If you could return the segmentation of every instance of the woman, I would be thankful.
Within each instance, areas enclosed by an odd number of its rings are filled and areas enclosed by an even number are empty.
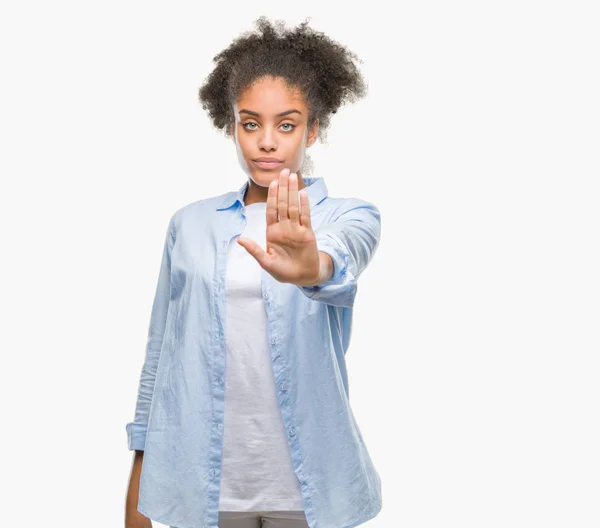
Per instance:
[[[365,86],[348,50],[302,23],[296,30],[278,30],[262,17],[257,21],[261,34],[245,34],[214,58],[218,64],[198,94],[214,125],[233,139],[240,164],[249,178],[240,189],[183,206],[170,218],[152,313],[134,420],[126,425],[130,450],[136,451],[127,496],[126,527],[151,527],[150,518],[174,528],[352,528],[376,516],[381,508],[381,482],[371,460],[349,404],[345,354],[349,345],[357,280],[374,255],[380,239],[380,214],[373,204],[355,198],[330,198],[323,178],[305,177],[306,151],[323,134],[331,116],[345,100],[365,95]]]

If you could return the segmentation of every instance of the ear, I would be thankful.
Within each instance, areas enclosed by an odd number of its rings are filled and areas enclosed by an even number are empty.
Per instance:
[[[308,135],[307,140],[306,146],[307,148],[311,146],[315,143],[318,137],[319,121],[320,120],[316,119],[314,124],[310,130]]]

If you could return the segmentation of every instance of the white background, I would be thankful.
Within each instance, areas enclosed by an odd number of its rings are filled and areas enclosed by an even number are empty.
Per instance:
[[[358,54],[370,89],[367,98],[334,115],[327,145],[317,143],[309,151],[332,196],[354,196],[376,203],[383,217],[380,248],[359,283],[352,342],[347,355],[352,407],[383,484],[383,509],[368,528],[463,528],[598,527],[600,522],[599,329],[600,304],[599,197],[600,88],[598,15],[596,2],[550,1],[359,3],[214,2],[80,2],[6,2],[0,14],[1,63],[2,289],[2,524],[8,526],[123,527],[125,497],[133,453],[127,450],[125,425],[132,418],[163,242],[170,214],[187,203],[240,188],[246,176],[239,167],[233,144],[214,130],[197,99],[197,90],[212,68],[212,57],[262,15],[296,25],[305,19]]]

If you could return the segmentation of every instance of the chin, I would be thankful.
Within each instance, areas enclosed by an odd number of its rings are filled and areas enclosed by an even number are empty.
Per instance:
[[[274,171],[265,171],[259,170],[252,172],[252,179],[254,183],[260,186],[268,187],[273,180],[278,178],[279,172],[275,173]]]

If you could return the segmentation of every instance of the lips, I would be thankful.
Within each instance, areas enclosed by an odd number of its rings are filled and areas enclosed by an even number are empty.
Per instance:
[[[262,168],[268,169],[273,168],[280,166],[283,162],[283,161],[276,160],[266,161],[261,161],[260,158],[252,161],[256,164],[256,165]]]

